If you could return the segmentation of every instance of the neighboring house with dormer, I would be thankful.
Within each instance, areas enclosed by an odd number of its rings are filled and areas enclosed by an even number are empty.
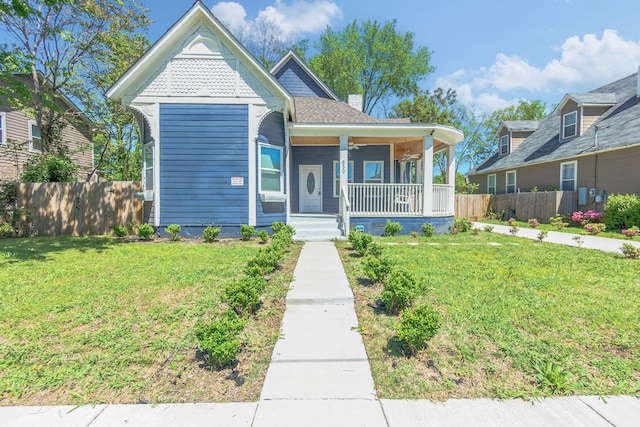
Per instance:
[[[552,114],[538,122],[522,121],[502,122],[497,133],[499,144],[498,151],[468,174],[470,182],[479,184],[479,192],[493,194],[553,190],[576,191],[580,209],[602,207],[608,194],[640,193],[640,86],[637,73],[583,94],[566,94]]]
[[[0,99],[0,181],[20,181],[20,176],[24,171],[24,165],[33,157],[42,154],[42,141],[39,128],[35,120],[24,112],[15,108],[5,99]],[[63,95],[59,99],[61,108],[70,110],[82,119],[73,124],[69,124],[63,128],[61,137],[63,142],[68,149],[78,169],[78,180],[85,181],[93,169],[93,148],[90,122],[84,117],[70,100]],[[28,86],[31,79],[26,75],[16,75],[16,79],[23,79]]]
[[[464,137],[459,130],[442,125],[409,123],[405,120],[379,120],[340,100],[298,56],[291,51],[269,71],[229,32],[202,2],[197,2],[107,91],[107,96],[132,108],[140,121],[144,144],[143,152],[144,220],[161,229],[172,223],[180,224],[184,234],[197,236],[210,224],[223,227],[222,235],[237,235],[240,223],[267,229],[274,220],[291,224],[315,217],[325,217],[340,225],[343,236],[351,227],[360,226],[366,231],[382,232],[386,218],[404,223],[405,232],[419,231],[422,223],[431,222],[442,233],[453,223],[455,146]],[[439,151],[448,153],[448,184],[433,184],[433,154]],[[406,170],[419,170],[417,174],[407,174]],[[356,105],[359,97],[352,97],[351,102]]]

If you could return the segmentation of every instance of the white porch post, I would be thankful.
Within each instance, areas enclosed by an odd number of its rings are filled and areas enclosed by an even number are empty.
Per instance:
[[[455,214],[455,188],[456,182],[455,149],[455,145],[451,146],[447,146],[446,152],[447,160],[446,183],[453,187],[449,192],[449,197],[447,205],[449,212]]]
[[[433,211],[433,142],[434,140],[433,135],[427,135],[423,137],[423,158],[424,166],[422,171],[423,197],[423,216],[431,216]]]
[[[339,167],[339,177],[340,189],[344,188],[346,191],[348,183],[348,135],[340,135],[340,144]],[[331,172],[333,175],[334,171]],[[340,191],[338,193],[340,196]]]

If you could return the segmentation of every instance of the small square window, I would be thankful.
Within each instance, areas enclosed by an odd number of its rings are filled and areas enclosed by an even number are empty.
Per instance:
[[[363,179],[364,183],[384,183],[384,161],[363,161]]]
[[[573,137],[577,135],[577,112],[573,111],[563,116],[563,139],[569,138]]]
[[[143,146],[144,155],[143,153],[143,158],[144,166],[143,164],[144,176],[143,178],[144,182],[144,190],[153,190],[153,177],[154,165],[153,144],[147,144]]]

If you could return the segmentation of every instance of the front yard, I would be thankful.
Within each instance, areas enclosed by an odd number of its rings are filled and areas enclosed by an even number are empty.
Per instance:
[[[375,239],[398,264],[418,274],[424,280],[421,300],[429,302],[443,315],[442,327],[426,348],[410,358],[395,335],[394,324],[399,317],[386,314],[377,302],[383,286],[366,280],[362,267],[363,259],[345,242],[336,243],[356,297],[356,308],[379,398],[420,398],[443,400],[451,398],[508,397],[531,397],[556,394],[585,394],[589,395],[622,394],[637,395],[640,390],[640,262],[617,255],[482,232],[475,236],[470,233],[422,238],[400,237]]]
[[[0,240],[0,405],[175,402],[224,401],[254,401],[258,398],[272,351],[278,336],[286,292],[300,247],[296,244],[287,256],[282,271],[273,274],[263,295],[262,307],[249,321],[241,336],[243,347],[237,365],[218,371],[204,367],[197,353],[194,325],[199,319],[208,319],[220,309],[219,297],[223,287],[238,276],[260,246],[257,242],[222,241],[209,244],[189,242],[171,243],[123,243],[113,238],[98,237],[94,238],[40,238]]]

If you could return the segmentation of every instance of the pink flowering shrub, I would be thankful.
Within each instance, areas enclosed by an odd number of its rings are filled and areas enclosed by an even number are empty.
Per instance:
[[[529,219],[528,222],[529,227],[533,228],[537,228],[540,225],[536,218],[532,218],[534,219]]]
[[[571,218],[574,223],[578,223],[583,226],[590,224],[597,223],[601,223],[603,218],[603,214],[590,209],[589,211],[585,212],[578,211],[573,213]]]
[[[622,232],[622,233],[625,237],[629,239],[633,239],[635,236],[640,234],[640,230],[638,227],[634,226],[627,229],[623,229]]]
[[[592,235],[595,235],[606,230],[606,228],[605,224],[601,223],[588,223],[583,226],[583,229]]]

